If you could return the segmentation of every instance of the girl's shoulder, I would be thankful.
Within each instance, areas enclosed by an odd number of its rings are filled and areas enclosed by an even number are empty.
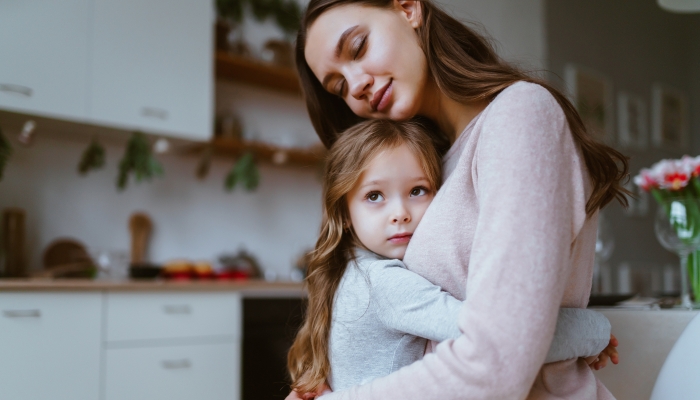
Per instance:
[[[395,259],[388,259],[364,249],[359,248],[355,250],[355,259],[351,261],[348,269],[354,267],[365,276],[374,280],[381,279],[379,280],[389,279],[401,270],[407,270],[407,268],[401,260]]]

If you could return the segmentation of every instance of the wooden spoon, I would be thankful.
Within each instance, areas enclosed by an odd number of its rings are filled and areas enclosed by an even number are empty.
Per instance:
[[[145,262],[148,244],[153,226],[151,218],[146,213],[133,213],[129,220],[129,228],[131,235],[131,262],[136,263]]]

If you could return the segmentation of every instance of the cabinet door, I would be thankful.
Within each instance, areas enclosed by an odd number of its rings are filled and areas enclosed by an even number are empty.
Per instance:
[[[192,345],[125,348],[114,348],[106,350],[105,400],[159,399],[178,400],[206,399],[211,400],[235,400],[240,398],[240,341],[235,342]]]
[[[207,0],[95,0],[91,71],[92,77],[90,116],[96,123],[112,125],[127,129],[140,129],[148,132],[196,140],[207,140],[212,135],[213,101],[213,1]]]
[[[0,398],[30,400],[93,400],[99,398],[100,363],[101,295],[97,293],[0,293]]]
[[[9,110],[62,118],[84,120],[87,115],[89,28],[89,12],[91,0],[2,0],[0,6],[0,108]]]

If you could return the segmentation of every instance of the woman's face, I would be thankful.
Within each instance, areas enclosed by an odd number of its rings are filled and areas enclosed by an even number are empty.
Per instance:
[[[364,118],[403,120],[408,119],[419,113],[424,102],[427,77],[427,60],[422,50],[415,30],[421,23],[419,2],[394,0],[394,7],[388,9],[358,5],[346,5],[333,8],[320,15],[308,29],[305,51],[305,57],[308,65],[327,91],[342,97],[355,114]]]

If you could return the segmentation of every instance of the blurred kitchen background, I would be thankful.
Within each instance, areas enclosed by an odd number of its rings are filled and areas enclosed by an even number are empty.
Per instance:
[[[63,0],[0,0],[0,208],[3,212],[0,272],[10,279],[0,290],[0,308],[18,307],[20,318],[33,318],[40,306],[25,306],[23,302],[54,293],[94,296],[96,318],[103,322],[95,355],[101,366],[89,373],[99,398],[165,398],[161,383],[141,392],[118,392],[111,370],[127,374],[134,359],[119,361],[124,349],[147,348],[162,339],[173,347],[206,343],[237,343],[243,337],[243,361],[231,368],[242,373],[217,393],[194,392],[201,398],[226,398],[228,392],[245,399],[284,398],[284,352],[301,312],[304,254],[313,247],[320,221],[320,165],[324,153],[308,118],[293,68],[291,44],[303,0]],[[567,90],[601,139],[629,156],[632,175],[661,159],[700,154],[700,12],[681,13],[662,8],[656,0],[441,0],[450,13],[488,33],[503,57]],[[655,201],[629,185],[639,195],[625,211],[615,203],[604,210],[594,294],[671,295],[679,291],[678,257],[662,248],[654,234]],[[137,295],[147,304],[152,293],[168,296],[169,304],[192,295],[194,304],[210,295],[235,294],[231,308],[242,310],[243,327],[180,336],[157,333],[111,335],[112,308]],[[676,99],[677,132],[666,137],[658,130],[658,99],[666,95]],[[12,370],[14,361],[33,369],[43,358],[27,359],[15,348],[0,350],[0,371]],[[95,277],[98,284],[54,282],[46,277],[72,276]],[[167,370],[189,369],[195,362],[177,357],[162,365]],[[134,287],[122,282],[128,275],[159,278]],[[257,380],[275,362],[273,378]],[[21,394],[30,382],[12,380]],[[38,286],[26,282],[28,277],[43,278]],[[84,268],[86,257],[101,270]],[[190,315],[188,307],[165,310]],[[193,398],[181,389],[173,398]]]

